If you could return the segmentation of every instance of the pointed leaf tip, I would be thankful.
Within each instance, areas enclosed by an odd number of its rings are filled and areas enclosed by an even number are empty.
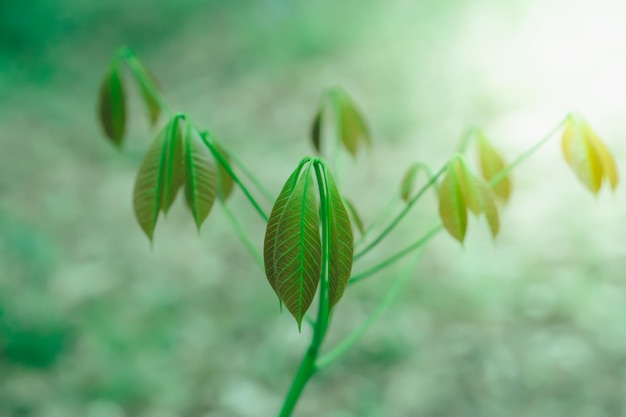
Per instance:
[[[123,141],[126,121],[125,94],[123,83],[117,63],[113,63],[102,81],[99,92],[99,118],[105,134],[116,146],[120,147]]]

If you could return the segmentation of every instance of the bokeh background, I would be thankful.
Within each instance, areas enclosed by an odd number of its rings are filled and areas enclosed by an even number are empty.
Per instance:
[[[480,125],[510,161],[547,133],[572,109],[583,113],[612,149],[621,168],[626,166],[626,6],[622,0],[475,0],[220,1],[26,0],[0,2],[0,417],[162,417],[275,416],[309,338],[308,328],[299,334],[291,316],[281,313],[263,274],[231,230],[225,216],[217,206],[198,236],[181,200],[158,226],[153,250],[132,217],[131,196],[135,171],[155,132],[148,125],[138,96],[131,89],[128,139],[122,153],[106,142],[95,118],[98,85],[117,46],[131,45],[157,78],[170,105],[212,131],[276,194],[301,157],[312,152],[307,133],[322,90],[340,84],[353,96],[367,116],[374,135],[375,148],[354,160],[343,155],[339,175],[343,190],[370,223],[396,194],[400,179],[411,161],[426,161],[436,170],[455,150],[467,126]],[[442,233],[427,246],[406,290],[354,349],[309,384],[297,409],[296,416],[362,417],[465,416],[626,416],[626,212],[623,188],[594,197],[577,182],[561,157],[558,136],[514,173],[514,196],[502,213],[502,234],[493,243],[482,220],[472,220],[464,247]],[[337,309],[326,347],[332,347],[372,312],[392,279],[407,266],[401,263],[350,289]],[[418,237],[436,222],[436,201],[429,195],[384,245],[353,269],[357,272]],[[261,248],[264,226],[238,191],[229,204]]]

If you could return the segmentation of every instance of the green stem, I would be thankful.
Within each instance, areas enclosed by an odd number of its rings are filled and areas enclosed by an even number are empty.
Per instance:
[[[234,214],[230,209],[227,204],[220,199],[219,198],[219,202],[223,211],[224,211],[228,218],[233,228],[242,242],[243,242],[246,247],[251,255],[262,270],[264,270],[264,263],[263,258],[261,254],[257,249],[251,238],[243,226],[239,222]]]
[[[310,344],[291,385],[280,413],[278,417],[290,417],[307,383],[317,370],[315,364],[319,355],[319,351],[329,324],[329,296],[328,291],[329,251],[329,218],[330,202],[328,196],[328,187],[324,170],[327,169],[321,160],[316,158],[311,162],[314,167],[320,195],[320,215],[322,228],[322,266],[320,280],[318,317],[315,323],[313,336]]]
[[[557,124],[550,132],[534,145],[526,151],[521,154],[510,164],[490,180],[489,184],[492,188],[505,178],[510,172],[527,159],[545,144],[559,130],[560,130],[567,121],[569,117],[569,114]]]
[[[353,284],[391,265],[414,250],[419,248],[443,229],[443,225],[438,225],[417,241],[398,252],[392,256],[374,266],[362,272],[351,277],[349,284]],[[503,180],[509,173],[527,159],[549,141],[549,140],[566,122],[569,116],[567,116],[554,127],[550,132],[524,153],[520,154],[511,164],[493,178],[488,184],[493,187]]]
[[[224,157],[213,143],[210,138],[210,134],[204,135],[199,134],[205,144],[209,149],[215,158],[218,162],[228,173],[238,185],[241,189],[249,201],[266,223],[268,220],[268,216],[260,206],[243,183],[240,178],[236,175]]]
[[[435,185],[438,178],[442,175],[446,168],[446,165],[433,176],[407,204],[405,208],[400,212],[388,227],[379,234],[379,236],[363,249],[354,255],[354,260],[356,261],[371,250],[379,243],[395,228],[411,209],[413,206],[431,186]]]
[[[390,287],[386,294],[377,307],[367,318],[364,322],[347,337],[335,348],[317,360],[316,367],[318,371],[325,369],[333,363],[355,345],[362,336],[393,303],[411,277],[419,259],[418,255],[415,260],[406,270],[403,274],[398,277]]]
[[[173,112],[161,95],[159,90],[147,73],[145,69],[133,50],[127,47],[123,47],[117,50],[117,59],[124,59],[136,78],[148,91],[166,113],[173,114]],[[200,135],[207,146],[211,151],[216,160],[220,163],[242,190],[250,202],[265,221],[268,222],[268,217],[239,178],[232,169],[221,153],[202,135]],[[267,190],[245,165],[235,158],[230,153],[231,158],[253,184],[272,202],[273,198]],[[188,124],[200,132],[200,130],[187,118]]]
[[[473,139],[477,137],[476,133],[480,132],[480,129],[476,127],[470,127],[463,135],[461,143],[459,147],[459,153],[464,154],[469,146],[469,145]]]
[[[425,244],[444,228],[441,224],[432,229],[418,240],[385,260],[366,270],[352,276],[349,281],[349,285],[352,285],[389,266],[396,262],[413,251],[418,249]]]
[[[389,217],[390,214],[399,202],[398,198],[394,193],[394,195],[385,208],[381,213],[366,229],[359,239],[355,244],[357,248],[361,246],[365,243],[367,238],[372,232],[374,230]]]
[[[234,153],[230,152],[221,145],[220,145],[228,155],[234,163],[252,183],[270,203],[274,203],[275,198],[272,194],[259,180],[244,163],[236,157]]]
[[[150,94],[157,102],[160,108],[168,114],[173,115],[174,113],[164,99],[163,99],[159,90],[151,78],[146,74],[148,74],[140,60],[137,57],[134,51],[127,47],[123,47],[118,50],[118,56],[125,60],[136,79],[139,83],[143,85]]]

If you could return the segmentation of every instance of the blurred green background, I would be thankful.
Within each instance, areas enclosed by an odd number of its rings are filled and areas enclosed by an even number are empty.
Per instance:
[[[418,159],[439,167],[454,151],[467,126],[480,125],[510,160],[548,132],[569,110],[581,111],[606,141],[622,167],[626,161],[626,34],[624,1],[478,0],[217,1],[25,0],[18,2],[0,1],[0,416],[162,417],[275,416],[309,338],[307,328],[299,335],[292,317],[280,312],[264,276],[229,227],[217,206],[198,237],[181,201],[158,226],[153,250],[133,219],[130,196],[137,166],[154,133],[147,125],[138,95],[131,93],[129,138],[120,154],[103,137],[96,120],[96,93],[111,56],[119,45],[130,45],[155,75],[173,109],[186,112],[201,126],[212,130],[276,193],[301,156],[312,153],[307,134],[323,88],[339,84],[349,91],[367,115],[374,134],[375,150],[355,160],[344,156],[339,174],[344,193],[356,203],[368,223],[394,195],[406,166]],[[429,245],[406,291],[354,349],[309,384],[295,415],[341,417],[486,416],[626,416],[626,213],[622,189],[593,198],[576,180],[562,159],[557,137],[514,173],[514,198],[502,214],[503,231],[494,244],[481,221],[472,220],[464,248],[443,233]],[[337,310],[326,346],[332,346],[367,317],[402,264],[348,290]],[[436,204],[430,195],[371,259],[355,265],[356,272],[416,238],[436,221]],[[229,203],[261,247],[264,226],[238,191]]]

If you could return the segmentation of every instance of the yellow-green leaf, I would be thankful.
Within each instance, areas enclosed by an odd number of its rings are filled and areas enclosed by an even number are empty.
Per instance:
[[[212,160],[212,155],[201,139],[198,132],[192,127],[188,125],[185,140],[184,148],[185,162],[185,191],[186,203],[190,209],[196,225],[199,231],[202,224],[208,215],[214,203],[217,193],[217,174],[215,166]]]
[[[268,280],[280,299],[295,318],[300,329],[301,322],[313,299],[319,282],[321,270],[321,241],[319,233],[319,217],[310,163],[305,168],[302,163],[287,180],[274,206],[267,225],[264,246],[264,255],[265,267]],[[298,179],[301,169],[305,170]]]
[[[603,168],[601,159],[597,149],[592,143],[587,134],[588,133],[584,126],[585,122],[578,117],[570,116],[567,120],[562,139],[562,148],[566,160],[579,179],[592,193],[597,194],[601,186],[603,175]]]
[[[586,135],[592,146],[596,151],[599,157],[603,171],[603,175],[609,182],[612,189],[615,190],[619,181],[619,177],[616,165],[613,156],[603,142],[593,130],[588,123],[585,123],[585,129]]]
[[[503,158],[489,142],[484,134],[480,133],[478,140],[478,151],[480,162],[480,166],[483,177],[488,181],[490,181],[503,170],[505,169],[506,164]],[[496,196],[505,202],[509,201],[511,190],[511,182],[508,174],[492,187]]]
[[[180,126],[180,119],[177,115],[159,132],[143,159],[137,175],[133,195],[133,207],[139,224],[150,240],[152,240],[160,209],[166,212],[172,204],[183,181],[183,171],[182,148]]]
[[[110,68],[108,73],[105,76],[101,84],[99,92],[99,116],[104,131],[107,137],[117,146],[121,146],[123,140],[126,120],[125,97],[125,93],[119,69],[116,62]]]
[[[464,239],[467,228],[467,208],[466,203],[460,183],[458,170],[455,166],[455,160],[448,164],[446,174],[439,189],[439,214],[443,224],[447,231],[456,239],[462,243]]]
[[[486,182],[472,173],[467,165],[461,157],[457,157],[449,162],[446,170],[446,174],[439,191],[439,208],[440,216],[445,227],[451,235],[463,243],[467,226],[467,211],[468,207],[475,215],[485,214],[492,236],[495,237],[499,231],[499,218],[494,193]]]
[[[324,166],[325,177],[328,185],[330,209],[328,214],[329,226],[329,306],[331,310],[341,298],[348,283],[351,271],[353,258],[353,237],[351,224],[340,194],[331,172]]]

